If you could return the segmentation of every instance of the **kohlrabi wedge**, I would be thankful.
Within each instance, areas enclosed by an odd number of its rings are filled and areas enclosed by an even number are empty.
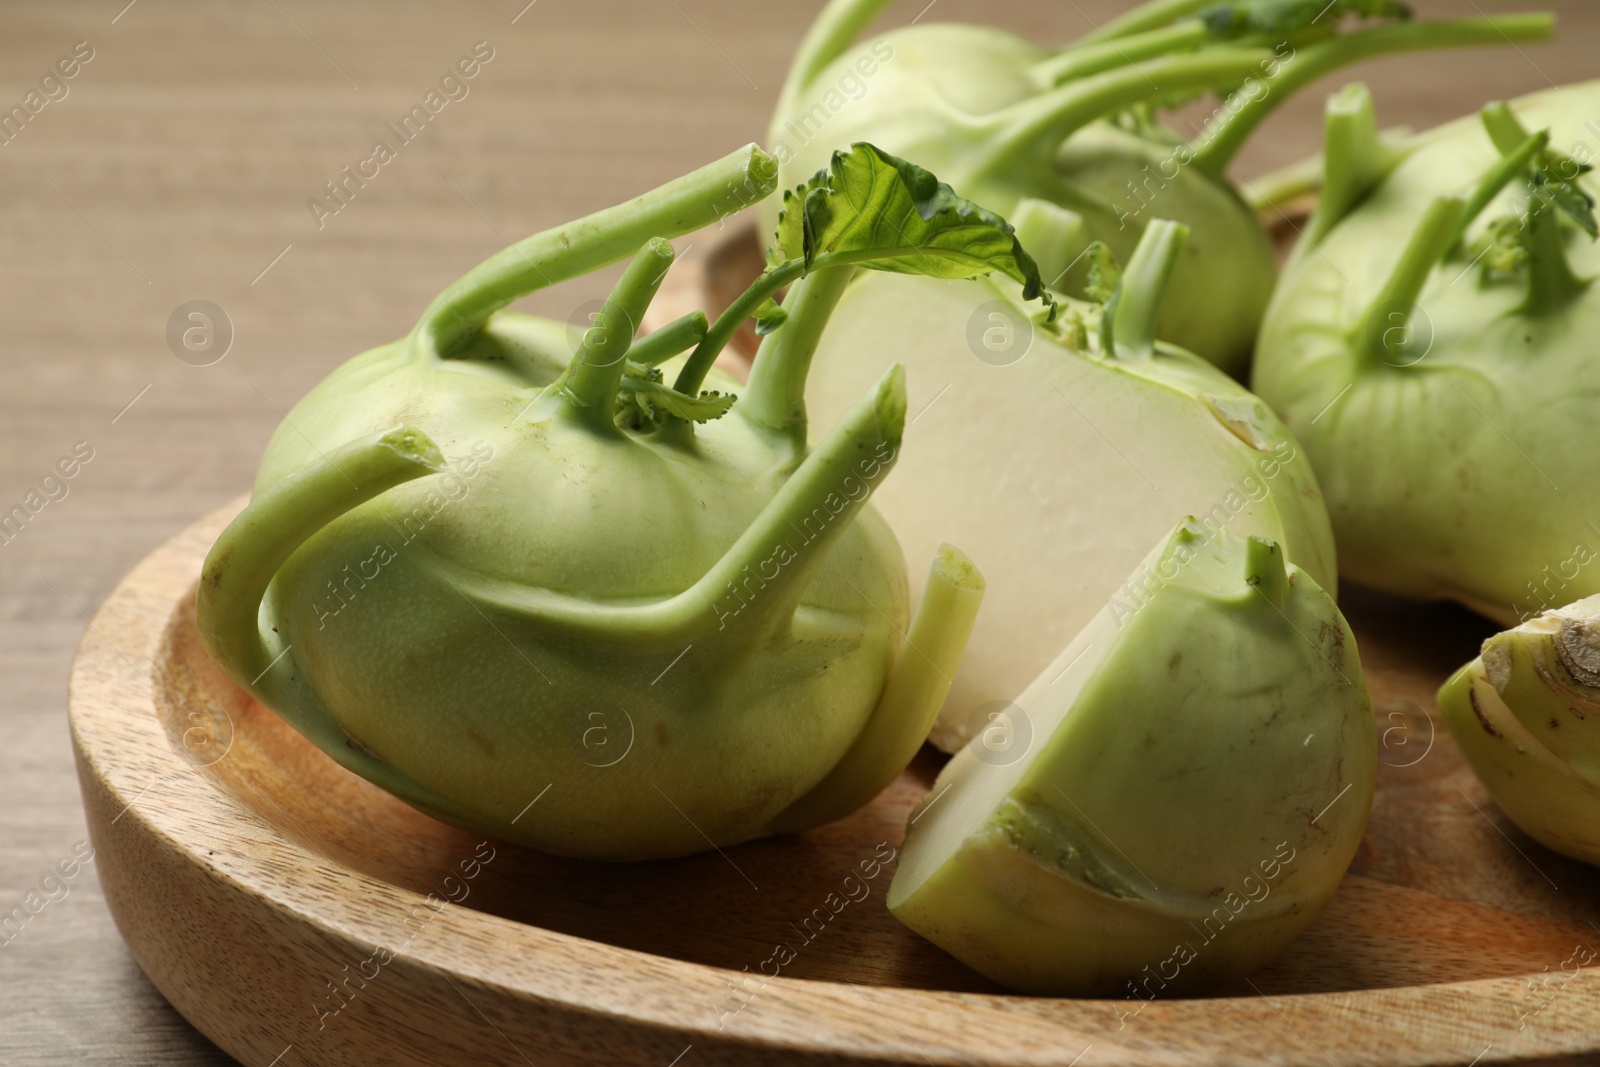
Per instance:
[[[1541,614],[1483,643],[1481,656],[1457,672],[1440,691],[1438,701],[1453,737],[1494,799],[1518,827],[1545,846],[1582,862],[1600,865],[1600,595]]]
[[[945,538],[966,550],[987,579],[986,603],[932,740],[949,752],[965,743],[992,703],[1014,699],[1113,595],[1137,599],[1138,591],[1118,588],[1151,545],[1186,514],[1235,534],[1268,537],[1331,592],[1336,578],[1333,542],[1315,479],[1298,446],[1267,406],[1210,364],[1155,339],[1157,316],[1186,235],[1183,227],[1160,220],[1151,224],[1119,281],[1103,247],[1090,257],[1103,306],[1065,301],[1054,323],[1025,312],[1015,284],[863,275],[844,294],[814,358],[807,400],[812,414],[825,423],[840,418],[894,359],[909,366],[910,416],[902,462],[874,499],[897,534],[914,569],[928,567]]]
[[[1230,3],[1160,0],[1144,5],[1069,48],[1054,52],[992,27],[923,22],[886,32],[867,43],[854,43],[890,0],[831,0],[799,48],[769,131],[770,148],[779,159],[781,184],[794,186],[825,166],[833,150],[864,140],[929,167],[960,193],[1021,223],[1028,201],[1040,201],[1071,213],[1044,241],[1025,240],[1052,288],[1076,294],[1087,278],[1082,249],[1097,239],[1125,259],[1152,218],[1169,218],[1188,225],[1194,234],[1178,267],[1176,290],[1162,313],[1159,335],[1242,377],[1275,278],[1274,251],[1259,222],[1226,178],[1227,167],[1248,136],[1271,111],[1301,87],[1340,66],[1385,53],[1456,46],[1495,46],[1549,36],[1552,20],[1542,13],[1408,24],[1409,10],[1396,0],[1247,0]],[[1182,135],[1154,118],[1158,108],[1208,91],[1225,98],[1204,126]],[[1341,35],[1347,16],[1377,19]],[[777,220],[774,203],[763,218],[769,232]]]
[[[695,314],[637,340],[635,329],[673,258],[668,239],[715,221],[773,190],[775,163],[753,146],[633,201],[515,244],[471,271],[434,301],[411,335],[345,363],[292,409],[268,447],[251,503],[212,548],[198,589],[198,625],[209,653],[226,672],[342,764],[420,808],[457,824],[552,851],[602,859],[682,854],[837,818],[870,799],[910,760],[940,704],[981,598],[982,580],[959,552],[941,551],[907,647],[907,575],[893,533],[865,502],[898,460],[906,409],[903,370],[887,366],[814,448],[801,402],[810,348],[828,320],[830,293],[860,267],[966,277],[1000,269],[1026,281],[1035,270],[1002,221],[951,197],[922,212],[921,178],[865,149],[851,155],[839,197],[819,193],[795,213],[827,246],[798,240],[776,283],[769,277],[713,325]],[[515,297],[631,256],[631,263],[573,355],[563,325],[502,310]],[[701,387],[721,347],[753,312],[769,336],[742,397]],[[767,298],[784,281],[794,286],[783,310]]]
[[[1377,142],[1370,100],[1359,86],[1338,95],[1329,104],[1326,191],[1305,243],[1287,269],[1263,327],[1253,384],[1303,442],[1327,499],[1344,576],[1410,598],[1453,598],[1506,623],[1600,591],[1600,468],[1593,462],[1600,442],[1595,413],[1600,386],[1594,339],[1600,336],[1600,248],[1586,180],[1600,108],[1600,81],[1534,95],[1431,131],[1400,152]]]
[[[1132,604],[1110,603],[1007,710],[1003,743],[973,745],[952,758],[911,820],[887,903],[898,919],[978,971],[1018,991],[1055,995],[1154,998],[1204,989],[1262,966],[1302,931],[1333,894],[1360,844],[1376,778],[1376,730],[1353,638],[1332,598],[1267,540],[1241,538],[1190,519],[1181,523],[1126,581],[1142,593]]]

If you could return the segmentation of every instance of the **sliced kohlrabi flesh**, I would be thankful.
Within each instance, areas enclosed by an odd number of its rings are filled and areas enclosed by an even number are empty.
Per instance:
[[[1014,699],[1113,596],[1130,601],[1119,589],[1146,551],[1187,514],[1241,536],[1258,535],[1281,543],[1290,559],[1332,591],[1336,578],[1332,537],[1315,478],[1297,443],[1261,401],[1200,359],[1159,343],[1149,359],[1101,355],[1094,340],[1082,351],[1026,315],[1003,286],[980,282],[944,282],[876,274],[858,277],[840,302],[815,358],[807,395],[808,410],[824,423],[839,416],[893,358],[908,363],[908,425],[900,466],[873,498],[899,538],[913,572],[927,568],[943,540],[961,544],[988,580],[987,598],[934,739],[949,751],[965,741],[971,723],[993,701]]]

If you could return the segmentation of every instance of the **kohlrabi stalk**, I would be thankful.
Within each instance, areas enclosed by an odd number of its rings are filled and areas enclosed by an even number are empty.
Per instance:
[[[790,807],[772,828],[777,831],[822,823],[852,812],[883,789],[912,758],[931,728],[953,681],[946,667],[960,661],[983,598],[985,582],[969,558],[952,546],[943,545],[933,561],[921,608],[905,638],[897,670],[891,676],[880,704],[846,756],[812,792]]]
[[[786,304],[792,319],[801,318],[765,339],[752,366],[746,394],[749,419],[787,440],[792,448],[802,441],[807,420],[804,396],[812,356],[823,332],[816,324],[826,321],[855,273],[848,265],[819,273],[798,284]]]
[[[806,421],[805,388],[823,328],[859,267],[954,280],[997,269],[1023,285],[1023,300],[1043,299],[1047,308],[1053,306],[1036,266],[1004,220],[961,198],[927,170],[863,143],[833,156],[829,168],[801,187],[785,193],[769,268],[723,318],[748,312],[741,305],[766,297],[791,281],[798,282],[784,304],[784,327],[766,337],[753,362],[743,408],[749,420],[782,438],[789,451],[803,446]],[[693,391],[733,331],[716,327],[686,363],[674,387],[683,392]],[[887,189],[905,192],[869,214],[839,197],[882,195],[874,180],[891,176]]]
[[[911,820],[887,903],[896,917],[973,968],[1013,989],[1046,995],[1154,998],[1196,992],[1250,973],[1282,950],[1332,897],[1362,838],[1376,779],[1376,732],[1354,640],[1332,598],[1267,540],[1239,538],[1191,518],[1180,523],[1132,572],[1123,589],[1031,684],[998,712],[1008,730],[993,738],[977,737],[951,760]]]
[[[1202,9],[1213,5],[1216,0],[1151,0],[1102,25],[1080,38],[1075,47],[1079,48],[1121,39],[1138,34],[1167,27],[1172,23],[1193,15]]]
[[[1329,502],[1343,572],[1364,584],[1418,598],[1449,597],[1508,623],[1600,591],[1600,569],[1586,565],[1600,550],[1586,502],[1600,495],[1600,476],[1591,465],[1589,398],[1600,386],[1587,339],[1600,330],[1600,304],[1592,281],[1600,271],[1593,202],[1586,188],[1591,133],[1585,125],[1600,109],[1600,83],[1588,83],[1486,108],[1483,113],[1414,138],[1400,151],[1380,143],[1364,89],[1346,89],[1329,104],[1325,197],[1301,247],[1296,250],[1263,327],[1253,384],[1303,441]]]
[[[570,364],[546,394],[558,400],[562,416],[579,421],[594,434],[620,437],[624,432],[616,422],[617,399],[627,362],[627,353],[634,340],[634,324],[641,321],[675,256],[670,242],[659,237],[650,239],[634,257],[582,340]]]
[[[1590,597],[1537,616],[1484,642],[1481,656],[1459,670],[1440,691],[1438,701],[1453,737],[1491,795],[1516,825],[1544,846],[1583,862],[1600,865],[1600,597]]]
[[[704,311],[694,311],[652,332],[635,343],[626,353],[628,360],[642,366],[650,367],[657,366],[695,346],[702,342],[709,332],[710,326]]]
[[[197,589],[197,622],[209,653],[232,678],[338,761],[415,806],[461,826],[557,852],[607,859],[682,854],[839,817],[868,800],[901,770],[927,731],[971,628],[983,582],[957,554],[933,571],[925,608],[910,620],[903,558],[893,535],[866,501],[898,462],[907,415],[904,370],[888,366],[814,446],[799,397],[831,304],[803,299],[866,268],[967,279],[998,269],[1038,291],[1038,277],[1004,221],[956,198],[927,173],[862,145],[795,203],[774,269],[731,314],[757,316],[775,344],[746,404],[709,367],[738,320],[690,314],[641,339],[636,330],[674,258],[669,239],[736,210],[774,190],[774,161],[753,146],[629,203],[521,242],[475,268],[434,302],[411,335],[345,363],[295,407],[266,450],[252,503],[217,540]],[[503,310],[517,296],[625,258],[631,260],[574,353],[567,350],[564,325]],[[781,310],[769,297],[786,280],[795,289]]]
[[[1234,3],[1153,2],[1065,49],[1051,51],[992,28],[919,22],[855,45],[887,0],[833,0],[802,43],[768,134],[784,185],[797,183],[821,167],[834,148],[863,139],[929,165],[963,194],[1012,216],[1026,200],[1053,203],[1080,219],[1066,244],[1030,246],[1041,262],[1074,266],[1048,275],[1057,291],[1076,294],[1085,282],[1080,253],[1097,239],[1126,259],[1151,218],[1171,218],[1191,226],[1192,236],[1159,329],[1162,337],[1196,352],[1236,376],[1242,374],[1276,274],[1272,248],[1259,223],[1226,178],[1227,168],[1253,129],[1295,91],[1331,70],[1374,56],[1425,49],[1498,45],[1547,38],[1552,19],[1541,14],[1408,23],[1409,9],[1388,0],[1244,0]],[[1210,91],[1228,98],[1192,139],[1154,121],[1156,109]],[[1364,20],[1356,30],[1344,32],[1350,17]]]
[[[1365,30],[1307,46],[1282,63],[1265,93],[1248,99],[1237,109],[1215,116],[1196,140],[1193,165],[1220,179],[1254,130],[1293,93],[1337,69],[1382,55],[1443,48],[1490,47],[1549,38],[1554,24],[1549,14],[1537,13],[1409,24]]]
[[[1402,153],[1385,144],[1378,129],[1371,95],[1365,86],[1357,82],[1330,96],[1325,109],[1325,158],[1318,170],[1319,181],[1312,186],[1320,192],[1313,215],[1305,230],[1303,249],[1313,248],[1334,224],[1354,207],[1403,157]]]
[[[459,353],[480,332],[491,316],[515,299],[627,258],[652,238],[671,238],[690,233],[768,197],[778,178],[775,158],[751,145],[637,199],[515,243],[475,267],[436,298],[418,322],[415,344],[445,358]]]

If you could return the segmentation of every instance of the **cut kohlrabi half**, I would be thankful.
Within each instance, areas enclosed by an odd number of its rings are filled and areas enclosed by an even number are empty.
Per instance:
[[[1024,992],[1069,996],[1120,995],[1145,1000],[1199,990],[1255,970],[1292,942],[1333,894],[1361,842],[1377,776],[1375,726],[1354,641],[1332,598],[1267,540],[1243,539],[1190,519],[1179,524],[1127,579],[1147,593],[1128,613],[1113,601],[989,727],[994,733],[955,755],[911,819],[887,904],[901,921],[987,977]]]
[[[1330,592],[1337,575],[1332,540],[1316,481],[1299,446],[1265,404],[1211,365],[1154,337],[1156,320],[1187,230],[1161,220],[1152,223],[1121,279],[1103,249],[1094,258],[1101,305],[1064,301],[1054,324],[1024,311],[1017,285],[1004,282],[951,282],[877,274],[859,276],[844,293],[813,358],[806,404],[823,423],[838,418],[893,360],[907,363],[909,393],[905,445],[896,473],[873,498],[896,532],[914,571],[929,566],[943,540],[959,543],[986,577],[988,591],[970,644],[932,739],[948,752],[964,744],[994,702],[1014,699],[1109,600],[1127,610],[1143,593],[1123,583],[1148,548],[1187,514],[1214,528],[1271,539]]]

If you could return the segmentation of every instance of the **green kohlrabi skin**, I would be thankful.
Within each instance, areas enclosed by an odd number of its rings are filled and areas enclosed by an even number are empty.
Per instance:
[[[1259,535],[1282,545],[1289,558],[1331,591],[1336,580],[1335,549],[1316,479],[1299,445],[1263,403],[1210,364],[1152,337],[1153,324],[1182,245],[1183,228],[1158,220],[1121,278],[1113,349],[1104,347],[1101,309],[1069,301],[1055,328],[1029,318],[1017,302],[1015,287],[991,279],[948,283],[878,274],[859,276],[844,295],[815,357],[808,398],[811,413],[824,423],[841,416],[896,354],[908,364],[910,420],[901,464],[873,499],[897,533],[913,569],[927,566],[945,537],[963,546],[987,578],[986,602],[932,739],[948,752],[963,745],[992,702],[1015,699],[1112,597],[1137,597],[1121,586],[1149,547],[1186,514],[1240,536]]]
[[[888,212],[927,209],[911,268],[959,276],[1031,268],[1004,223],[940,188],[914,204],[902,183],[932,177],[865,149],[841,160],[838,182],[865,181],[881,193],[861,215],[823,181],[804,208],[828,249],[789,247],[789,260],[752,291],[793,282],[787,306],[758,312],[774,330],[739,401],[700,388],[720,347],[750,313],[745,304],[711,324],[697,313],[635,342],[635,330],[673,258],[669,239],[710,223],[773,191],[775,162],[753,146],[641,198],[522,242],[476,268],[438,298],[411,335],[346,362],[293,408],[267,447],[251,504],[212,548],[197,595],[198,626],[210,654],[231,676],[337,760],[422,810],[463,826],[558,853],[615,860],[684,854],[835,819],[871,799],[914,755],[948,689],[984,588],[971,561],[947,546],[933,560],[925,613],[910,621],[905,564],[893,533],[865,501],[897,462],[905,416],[904,371],[891,366],[813,448],[800,400],[811,349],[855,263],[887,270],[902,247],[878,255],[874,225],[911,226]],[[574,354],[564,325],[502,310],[516,296],[632,256],[621,281]],[[941,257],[950,227],[963,257]],[[665,364],[677,373],[681,392],[652,369]],[[898,655],[907,623],[917,654]]]
[[[1284,99],[1325,71],[1383,52],[1528,39],[1548,34],[1549,20],[1540,16],[1376,26],[1341,37],[1333,35],[1344,10],[1327,3],[1303,5],[1302,24],[1277,31],[1255,27],[1244,14],[1228,20],[1204,3],[1146,5],[1114,29],[1058,52],[990,27],[919,22],[852,44],[889,0],[832,0],[801,46],[768,133],[784,187],[797,184],[825,165],[834,149],[864,140],[927,166],[966,196],[1016,220],[1022,202],[1037,199],[1074,212],[1080,219],[1044,245],[1029,245],[1053,289],[1079,293],[1087,275],[1078,254],[1098,239],[1124,260],[1155,217],[1184,222],[1192,233],[1160,324],[1161,336],[1242,378],[1276,275],[1273,249],[1265,231],[1226,177],[1227,166],[1250,132]],[[1152,120],[1146,110],[1176,96],[1238,89],[1191,140]],[[1256,0],[1236,6],[1247,13],[1292,5]],[[763,226],[770,233],[778,206],[766,204]]]
[[[838,58],[815,80],[823,98],[810,106],[826,108],[827,90],[860,69],[858,64],[885,56],[860,99],[849,102],[811,137],[806,112],[775,117],[770,137],[784,183],[796,183],[823,166],[836,147],[864,139],[924,164],[950,181],[962,194],[1012,216],[1023,198],[1044,200],[1076,212],[1082,219],[1060,248],[1029,246],[1044,265],[1055,289],[1064,293],[1082,291],[1083,267],[1062,271],[1091,240],[1102,240],[1121,258],[1129,256],[1154,212],[1189,223],[1192,235],[1179,268],[1177,289],[1195,296],[1169,301],[1161,327],[1163,337],[1200,354],[1235,374],[1242,373],[1276,274],[1274,252],[1266,233],[1230,186],[1176,162],[1174,142],[1153,140],[1104,123],[1093,123],[1054,148],[987,171],[977,166],[996,131],[973,118],[1025,103],[1044,89],[1030,70],[1051,54],[1010,35],[989,28],[931,24],[893,31]],[[769,203],[763,223],[771,222],[775,208]],[[1151,213],[1141,210],[1148,199],[1156,203]]]
[[[267,449],[255,492],[263,494],[337,445],[400,423],[425,431],[455,464],[442,474],[401,485],[323,527],[279,572],[268,601],[280,638],[292,648],[297,679],[325,703],[350,742],[426,792],[457,801],[445,813],[512,839],[564,854],[626,858],[687,853],[753,836],[837,762],[875,705],[907,618],[907,582],[895,536],[869,507],[843,526],[814,577],[785,589],[764,583],[779,566],[764,554],[751,561],[750,605],[726,589],[711,620],[694,631],[608,638],[521,617],[521,587],[604,604],[642,604],[687,590],[721,558],[787,481],[780,456],[734,414],[699,428],[688,447],[634,437],[607,439],[563,422],[518,420],[517,414],[566,367],[566,326],[501,312],[461,359],[408,360],[405,340],[355,358],[297,403]],[[898,444],[887,432],[863,453],[883,463]],[[550,783],[553,788],[513,824],[512,819]]]
[[[1438,701],[1453,737],[1496,802],[1523,831],[1547,847],[1582,862],[1600,865],[1600,597],[1591,597],[1538,616],[1485,642],[1480,657],[1459,670],[1440,691]]]
[[[1018,991],[1048,995],[1125,997],[1142,1001],[1199,991],[1250,972],[1271,959],[1305,928],[1334,893],[1360,842],[1372,802],[1376,772],[1376,731],[1354,639],[1330,596],[1267,541],[1243,539],[1187,519],[1127,579],[1146,592],[1131,612],[1110,604],[988,730],[996,734],[955,755],[911,820],[887,903],[897,918],[978,971]]]
[[[1600,246],[1552,209],[1545,213],[1526,261],[1507,270],[1490,269],[1489,229],[1510,222],[1529,205],[1525,171],[1499,149],[1476,115],[1418,137],[1397,162],[1374,144],[1370,100],[1355,86],[1330,103],[1330,151],[1339,203],[1358,205],[1314,218],[1311,239],[1287,270],[1263,326],[1253,384],[1303,441],[1327,498],[1344,576],[1410,598],[1453,598],[1507,624],[1600,590],[1600,472],[1592,460],[1599,443],[1594,414],[1600,391],[1594,339],[1600,335],[1600,299],[1590,281],[1600,273]],[[1511,105],[1517,120],[1500,120],[1508,146],[1527,132],[1548,131],[1548,147],[1581,162],[1599,145],[1592,123],[1600,113],[1600,81],[1529,96]]]

